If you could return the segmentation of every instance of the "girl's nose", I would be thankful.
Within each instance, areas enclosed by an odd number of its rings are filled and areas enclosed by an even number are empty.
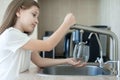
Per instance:
[[[36,25],[37,24],[39,23],[38,18],[35,19],[35,20]]]

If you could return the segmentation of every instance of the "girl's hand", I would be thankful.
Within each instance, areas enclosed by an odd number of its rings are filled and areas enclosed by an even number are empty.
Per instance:
[[[81,60],[78,61],[73,58],[67,58],[66,60],[68,64],[72,65],[76,67],[81,67],[86,65],[86,62],[80,61]]]
[[[65,18],[63,23],[67,25],[69,26],[67,27],[70,27],[76,23],[76,21],[74,15],[72,13],[68,13],[70,14],[67,14]]]

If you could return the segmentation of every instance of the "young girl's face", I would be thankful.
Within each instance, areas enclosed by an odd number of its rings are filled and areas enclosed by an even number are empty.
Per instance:
[[[16,13],[17,17],[17,21],[16,22],[15,27],[19,29],[23,32],[28,32],[29,33],[33,32],[33,31],[35,27],[38,23],[39,12],[39,8],[35,6],[30,7],[32,8],[26,9],[21,9]]]

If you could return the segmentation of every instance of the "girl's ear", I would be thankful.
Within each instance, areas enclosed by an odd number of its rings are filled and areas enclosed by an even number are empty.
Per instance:
[[[16,16],[19,17],[20,17],[21,12],[21,8],[19,8],[16,13]]]

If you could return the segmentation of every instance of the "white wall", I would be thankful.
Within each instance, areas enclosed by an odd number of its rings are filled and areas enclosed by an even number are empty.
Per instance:
[[[12,0],[0,0],[0,26],[3,18],[3,16],[5,11],[8,5]]]
[[[112,31],[117,35],[118,39],[118,46],[119,44],[118,50],[120,50],[120,37],[119,39],[120,33],[120,0],[99,0],[101,1],[100,4],[100,10],[99,8],[100,12],[100,15],[99,13],[100,16],[99,15],[100,18],[100,24],[104,24],[103,25],[105,24],[109,26],[110,28],[111,26],[111,31]],[[118,53],[119,55],[120,53],[120,52]]]
[[[40,21],[39,28],[38,28],[41,35],[38,36],[41,37],[44,33],[44,31],[53,31],[57,29],[63,21],[66,14],[70,12],[72,12],[75,16],[77,20],[76,19],[77,23],[78,23],[86,25],[91,25],[95,24],[94,25],[98,23],[98,18],[97,13],[98,15],[97,11],[98,13],[98,2],[100,1],[96,0],[39,0],[40,6]]]

